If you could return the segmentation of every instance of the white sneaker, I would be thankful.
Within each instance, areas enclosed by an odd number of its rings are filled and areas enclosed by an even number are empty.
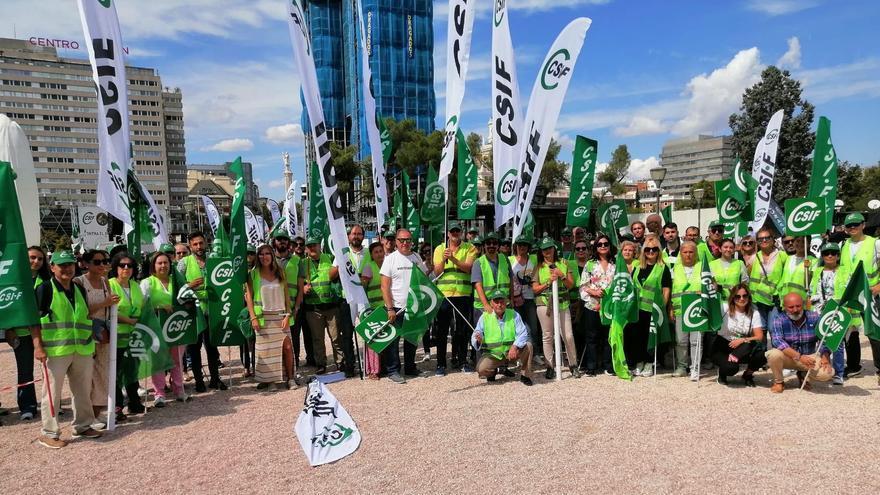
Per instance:
[[[792,369],[784,369],[783,372],[783,378],[787,378],[795,375],[796,373],[796,371]]]
[[[142,398],[146,398],[148,393],[149,392],[145,389],[140,387],[138,389],[138,395]]]
[[[644,365],[644,366],[640,372],[640,376],[645,377],[651,377],[654,375],[653,364],[648,363]]]
[[[429,352],[425,353],[421,361],[422,362],[427,362],[431,360],[431,354],[432,353]]]
[[[157,396],[154,400],[154,407],[157,408],[164,408],[166,405],[166,401],[165,397],[161,396]]]
[[[692,371],[690,374],[690,381],[696,382],[699,381],[700,375],[696,371]]]
[[[832,383],[835,385],[840,385],[840,386],[844,385],[844,381],[843,377],[839,376],[834,376],[832,380]]]

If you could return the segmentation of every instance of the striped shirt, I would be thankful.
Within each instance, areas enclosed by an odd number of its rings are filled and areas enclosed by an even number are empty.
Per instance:
[[[819,339],[816,335],[815,328],[821,316],[817,313],[809,310],[805,312],[805,317],[799,325],[795,322],[784,312],[779,313],[773,321],[770,330],[770,334],[772,346],[781,351],[787,348],[791,348],[802,354],[810,355],[816,352],[816,348]],[[820,354],[830,354],[829,349],[823,345]]]

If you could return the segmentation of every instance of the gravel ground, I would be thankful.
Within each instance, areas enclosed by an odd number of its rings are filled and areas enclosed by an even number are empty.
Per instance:
[[[414,378],[401,386],[384,379],[377,382],[352,379],[329,386],[357,423],[363,438],[359,451],[336,463],[311,469],[292,432],[307,388],[259,393],[252,382],[241,379],[237,358],[223,372],[233,371],[236,377],[229,391],[200,394],[189,404],[172,403],[165,409],[149,411],[96,441],[76,440],[58,452],[38,446],[39,422],[19,423],[12,393],[0,393],[3,406],[13,409],[0,430],[0,483],[5,493],[58,491],[61,482],[65,491],[99,493],[155,493],[183,489],[197,493],[264,493],[294,486],[297,492],[352,493],[441,493],[585,491],[613,487],[617,493],[829,493],[871,493],[880,488],[876,441],[880,434],[877,379],[870,364],[870,347],[863,346],[864,375],[848,380],[844,388],[818,383],[811,393],[788,390],[780,396],[769,392],[770,373],[756,374],[757,388],[717,385],[711,371],[697,384],[667,375],[627,382],[608,376],[547,382],[537,374],[534,387],[526,387],[513,378],[490,384],[471,374],[453,373],[444,378]],[[7,385],[14,376],[14,357],[5,343],[0,351],[0,384]],[[798,381],[792,376],[786,383],[793,389]],[[69,439],[70,430],[66,427],[62,438]]]

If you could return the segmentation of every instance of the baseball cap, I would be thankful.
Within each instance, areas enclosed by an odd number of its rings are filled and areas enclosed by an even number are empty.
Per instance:
[[[557,248],[555,240],[548,236],[543,238],[539,246],[540,249],[546,249],[552,247]]]
[[[168,254],[174,254],[175,250],[173,245],[169,243],[162,243],[159,248],[159,252],[165,253]]]
[[[51,264],[58,265],[72,263],[76,262],[75,258],[71,252],[66,250],[61,250],[53,253],[50,259]]]
[[[321,238],[312,236],[309,236],[306,241],[306,245],[320,244],[321,240]]]
[[[837,243],[829,242],[825,242],[825,243],[821,245],[820,252],[830,251],[839,253],[840,251],[840,247]]]
[[[462,228],[460,222],[456,221],[453,220],[448,223],[447,231],[458,230],[462,230]]]
[[[864,216],[861,213],[855,212],[847,215],[844,221],[844,225],[853,224],[860,224],[865,222]]]
[[[499,289],[494,290],[488,294],[488,299],[490,300],[503,299],[507,299],[507,297],[503,291]]]

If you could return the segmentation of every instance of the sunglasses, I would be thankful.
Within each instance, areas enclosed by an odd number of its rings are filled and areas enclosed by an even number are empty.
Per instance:
[[[656,247],[646,247],[642,250],[646,253],[658,253],[660,250],[660,248]]]
[[[40,256],[29,256],[30,261],[43,261],[44,259],[44,257]]]
[[[742,245],[747,246],[753,245],[756,243],[753,241],[744,241],[743,240]]]
[[[118,268],[127,269],[133,269],[135,265],[132,263],[120,263],[119,265],[118,263]]]
[[[600,242],[595,245],[600,248],[603,247],[608,247],[611,245],[607,242]]]
[[[184,256],[188,254],[186,251],[178,251],[174,253],[180,256]]]
[[[396,239],[398,242],[405,243],[410,243],[414,240],[411,238],[398,238]]]
[[[484,245],[488,247],[489,246],[498,246],[499,244],[499,243],[492,241],[488,242],[485,242]]]
[[[110,260],[102,259],[92,259],[91,264],[95,266],[105,265],[109,265],[111,262]]]
[[[712,227],[714,228],[710,228],[710,232],[715,233],[721,233],[723,232],[723,228],[721,227]]]
[[[587,251],[587,247],[583,246],[581,247],[575,247],[574,250],[578,252],[580,252]]]
[[[793,239],[783,239],[782,243],[785,244],[791,244],[795,242],[795,240]]]
[[[302,242],[297,242],[293,244],[298,247],[303,247],[304,245],[304,243]]]
[[[772,241],[772,237],[758,237],[757,240],[759,242],[767,242]]]
[[[849,224],[846,224],[845,227],[848,228],[856,228],[860,226],[862,224],[860,223],[853,223]]]
[[[736,300],[742,300],[749,299],[750,296],[747,294],[737,294],[734,296]]]
[[[839,256],[839,253],[834,251],[824,251],[820,254],[824,257],[825,256]]]

